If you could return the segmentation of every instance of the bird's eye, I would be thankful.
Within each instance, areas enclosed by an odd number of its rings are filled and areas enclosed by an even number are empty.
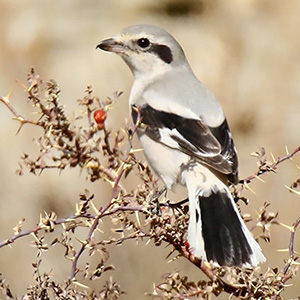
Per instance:
[[[137,40],[139,46],[142,48],[146,48],[150,45],[150,41],[146,38],[140,38],[139,40],[138,38],[138,42]]]

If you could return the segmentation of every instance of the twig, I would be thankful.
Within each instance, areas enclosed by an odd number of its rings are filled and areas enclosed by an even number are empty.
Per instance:
[[[114,208],[107,211],[110,207],[111,207],[112,203],[105,208],[105,210],[101,211],[101,207],[97,216],[94,217],[94,221],[91,227],[87,236],[86,240],[82,242],[82,246],[81,247],[74,257],[71,268],[70,282],[75,281],[75,277],[77,273],[77,265],[80,257],[87,247],[91,241],[93,233],[94,233],[98,225],[100,219],[106,216],[112,215],[120,211],[131,211],[129,212],[138,211],[144,211],[144,206],[136,206],[138,207],[126,206],[125,207],[119,206]]]
[[[5,240],[1,241],[0,242],[0,248],[9,245],[13,243],[17,240],[25,236],[27,236],[31,234],[35,234],[42,230],[47,230],[48,226],[45,224],[40,224],[32,228],[26,230],[22,230],[17,234],[16,234]],[[88,214],[83,214],[77,215],[77,214],[69,216],[70,217],[61,218],[54,221],[53,222],[54,226],[59,225],[74,221],[74,220],[82,218],[89,219],[95,219],[98,217],[97,216],[93,214],[87,213]],[[120,206],[113,209],[112,209],[108,212],[101,214],[100,218],[101,217],[112,215],[120,211],[132,211],[132,212],[136,211],[140,211],[140,212],[145,210],[144,206],[138,206],[134,207],[130,206]]]
[[[300,151],[300,146],[299,146],[291,152],[284,156],[277,158],[272,164],[267,167],[269,168],[264,168],[260,169],[257,173],[249,176],[239,181],[240,184],[247,184],[251,182],[254,179],[263,174],[267,172],[274,171],[280,163],[281,163],[286,160],[291,159],[294,155]]]
[[[34,233],[35,234],[41,230],[42,228],[42,226],[40,225],[38,225],[33,228],[26,230],[22,230],[20,233],[16,234],[9,238],[5,240],[0,242],[0,248],[4,247],[5,246],[9,245],[15,242],[16,240],[25,236],[27,236]]]
[[[294,258],[294,246],[295,236],[296,230],[298,226],[300,223],[300,216],[292,226],[291,233],[289,248],[289,253],[290,257]]]
[[[23,230],[9,238],[5,240],[0,242],[0,248],[9,245],[13,243],[17,240],[25,236],[27,236],[31,234],[36,233],[43,229],[47,230],[48,226],[44,224],[40,224],[28,230]],[[95,215],[89,214],[82,214],[80,215],[73,215],[66,218],[61,218],[54,221],[53,220],[54,225],[58,225],[62,224],[67,223],[76,219],[81,218],[95,218]]]
[[[291,229],[291,233],[289,245],[289,259],[286,264],[283,271],[284,275],[284,277],[282,281],[285,283],[291,276],[289,273],[290,268],[293,264],[295,257],[294,247],[295,237],[296,230],[300,223],[300,216],[292,226]]]
[[[120,182],[126,168],[126,162],[128,161],[132,147],[132,143],[133,137],[139,125],[140,125],[141,117],[140,111],[138,109],[137,115],[138,115],[136,123],[133,128],[129,133],[129,139],[126,152],[124,157],[123,162],[120,168],[117,176],[114,181],[114,185],[112,189],[112,195],[111,199],[108,204],[104,208],[100,207],[92,225],[87,236],[86,241],[82,242],[82,246],[76,254],[73,260],[71,269],[70,282],[76,281],[75,277],[77,273],[77,265],[80,257],[86,248],[86,246],[90,243],[92,236],[98,225],[100,220],[103,216],[112,214],[120,210],[125,210],[127,207],[123,208],[117,207],[107,212],[113,205],[113,200],[117,198],[118,194],[118,190]],[[141,207],[140,210],[145,208]]]
[[[217,279],[216,275],[214,274],[208,264],[207,264],[202,260],[199,258],[195,256],[188,250],[186,246],[185,246],[180,249],[177,249],[181,254],[196,266],[201,269],[204,273],[211,281],[215,282]]]
[[[0,101],[10,110],[15,117],[16,120],[20,122],[20,126],[17,132],[18,133],[24,124],[30,124],[43,127],[42,122],[41,124],[38,120],[37,122],[35,121],[29,120],[25,118],[16,111],[14,107],[10,104],[9,97],[10,96],[2,96],[1,98],[0,96]]]
[[[112,191],[112,199],[116,198],[117,196],[117,190],[119,186],[120,181],[123,175],[125,170],[126,162],[128,161],[131,151],[133,147],[132,143],[133,141],[133,137],[137,130],[140,124],[141,119],[141,115],[139,110],[136,124],[135,123],[130,133],[129,134],[129,138],[128,142],[127,149],[124,159],[123,158],[124,163],[123,163],[116,179],[115,180],[114,185]]]
[[[141,114],[139,108],[136,109],[137,120],[133,127],[128,130],[128,142],[126,151],[122,152],[117,164],[118,170],[107,168],[101,170],[112,184],[112,192],[110,201],[103,207],[95,208],[96,214],[85,213],[88,210],[81,210],[82,213],[78,213],[66,218],[55,219],[56,217],[48,220],[42,221],[36,226],[30,229],[22,230],[20,225],[15,235],[4,241],[0,242],[0,248],[11,244],[22,237],[30,235],[35,235],[43,229],[47,232],[53,230],[54,226],[65,224],[81,218],[86,218],[90,221],[87,226],[89,226],[85,240],[81,242],[76,253],[72,252],[72,261],[71,272],[68,285],[76,281],[76,276],[79,270],[77,266],[80,258],[84,252],[93,246],[93,236],[96,231],[100,221],[104,217],[113,215],[119,212],[138,212],[146,214],[149,213],[145,205],[136,206],[124,205],[116,201],[126,194],[126,189],[122,186],[121,181],[126,173],[128,166],[131,167],[132,163],[131,157],[133,137],[137,130],[142,120]],[[121,243],[126,240],[147,237],[151,239],[159,237],[164,241],[174,246],[174,250],[178,251],[180,256],[184,257],[203,271],[206,276],[220,288],[226,292],[238,296],[248,292],[247,287],[237,286],[231,285],[215,274],[209,265],[199,258],[191,254],[187,246],[182,246],[183,238],[175,240],[172,235],[168,235],[164,238],[158,234],[145,233],[138,227],[133,233],[119,239],[111,239],[107,243]],[[300,151],[300,146],[293,151],[284,156],[278,158],[272,162],[261,161],[261,164],[257,173],[240,180],[240,183],[246,185],[259,176],[267,172],[274,172],[279,164],[286,160],[291,159],[294,155]],[[289,246],[289,259],[283,270],[283,278],[280,280],[283,284],[292,277],[296,258],[294,250],[295,233],[300,221],[299,217],[291,228],[291,234]],[[9,96],[4,97],[0,97],[0,101],[6,106],[20,123],[19,131],[23,125],[27,123],[47,128],[43,122],[27,120],[15,110],[10,103]],[[34,81],[27,90],[34,103],[38,103],[42,113],[51,119],[53,117],[47,107],[49,107],[41,104],[41,100],[35,92],[36,83]],[[115,153],[115,148],[112,149],[109,141],[110,133],[104,126],[104,142],[107,152],[112,157]],[[87,140],[93,137],[94,131],[91,130],[92,126],[92,110],[90,105],[86,103],[89,129]],[[205,293],[205,290],[192,292],[189,296],[196,296]],[[165,204],[172,208],[179,204]],[[43,168],[55,168],[57,167],[48,165]],[[69,151],[69,150],[62,147],[61,151]],[[67,130],[60,126],[59,130]],[[163,230],[163,225],[159,224]],[[182,295],[183,300],[186,295]]]

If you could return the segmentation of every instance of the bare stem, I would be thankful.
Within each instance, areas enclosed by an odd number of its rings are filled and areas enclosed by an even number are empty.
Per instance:
[[[295,240],[295,236],[296,230],[300,223],[300,216],[292,226],[291,229],[291,233],[289,245],[289,258],[283,270],[284,276],[283,281],[284,283],[293,276],[292,272],[290,272],[290,270],[293,264],[295,257],[294,246]]]
[[[31,234],[36,233],[43,229],[47,229],[47,226],[43,224],[40,224],[28,230],[23,230],[7,239],[6,240],[0,241],[0,248],[9,245],[13,243],[17,240],[25,236],[27,236]],[[79,218],[87,218],[91,219],[95,218],[95,215],[89,214],[83,214],[79,215],[73,215],[65,218],[61,218],[54,221],[54,225],[57,225],[64,224]]]
[[[10,110],[15,117],[16,120],[20,122],[20,127],[18,131],[19,132],[23,125],[26,124],[30,124],[38,126],[42,126],[41,122],[29,120],[25,118],[20,114],[18,113],[14,107],[10,104],[9,97],[6,97],[2,96],[1,98],[0,96],[0,101]]]
[[[90,229],[86,239],[82,244],[81,248],[79,250],[76,254],[72,263],[70,279],[74,281],[77,271],[77,265],[80,257],[86,248],[86,247],[90,242],[93,235],[99,223],[99,221],[103,216],[112,214],[120,210],[131,210],[133,209],[124,207],[121,209],[121,207],[117,207],[114,209],[109,209],[114,205],[113,200],[117,198],[118,196],[119,185],[122,177],[126,168],[126,162],[128,161],[129,157],[132,147],[132,140],[135,133],[140,123],[141,117],[139,112],[138,114],[138,118],[136,123],[133,128],[129,134],[129,139],[127,149],[121,167],[118,172],[118,174],[114,181],[114,184],[112,190],[112,195],[111,199],[108,203],[104,208],[100,207],[92,225]],[[136,210],[144,209],[142,207]]]
[[[291,152],[284,156],[278,158],[267,168],[260,169],[257,173],[251,175],[243,179],[241,179],[239,183],[243,184],[245,183],[249,183],[254,179],[263,174],[267,172],[275,171],[278,165],[286,160],[291,159],[294,155],[300,151],[300,146],[299,146]]]

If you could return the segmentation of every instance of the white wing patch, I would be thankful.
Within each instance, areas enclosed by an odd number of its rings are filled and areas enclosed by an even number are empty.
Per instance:
[[[165,127],[166,128],[161,128],[159,129],[160,137],[160,142],[171,148],[176,149],[180,151],[182,151],[182,147],[178,141],[181,141],[181,144],[184,144],[188,148],[190,153],[193,153],[197,158],[197,156],[206,157],[213,157],[220,153],[220,151],[216,152],[217,151],[207,152],[199,151],[199,149],[194,145],[188,141],[185,137],[178,132],[177,129],[169,129]]]

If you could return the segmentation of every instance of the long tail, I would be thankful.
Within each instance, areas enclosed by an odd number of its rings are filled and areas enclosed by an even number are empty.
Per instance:
[[[188,232],[188,238],[191,252],[196,256],[211,262],[216,263],[221,266],[255,266],[266,260],[261,249],[242,219],[238,211],[231,194],[227,186],[216,178],[215,183],[208,188],[208,185],[199,187],[199,181],[197,188],[192,184],[187,183],[189,195],[190,209],[190,216]]]

